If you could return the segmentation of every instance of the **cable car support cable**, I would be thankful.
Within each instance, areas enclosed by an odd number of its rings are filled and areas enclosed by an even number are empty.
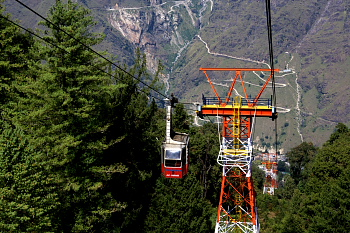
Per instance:
[[[276,89],[274,71],[273,73],[274,67],[274,62],[273,43],[272,33],[271,12],[271,5],[270,0],[266,0],[266,13],[267,23],[268,35],[269,53],[270,63],[272,78],[272,92],[273,104],[277,109],[277,102]],[[277,117],[275,120],[275,151],[277,155],[278,147],[278,142],[277,123]]]

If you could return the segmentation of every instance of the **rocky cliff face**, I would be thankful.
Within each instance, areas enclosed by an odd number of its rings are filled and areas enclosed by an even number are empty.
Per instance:
[[[147,55],[148,65],[150,70],[155,71],[159,60],[168,63],[172,62],[170,58],[174,54],[176,54],[194,35],[194,34],[198,29],[198,17],[193,11],[193,3],[190,1],[177,1],[169,3],[153,0],[151,0],[149,6],[143,7],[126,7],[121,4],[117,4],[113,7],[109,9],[108,20],[112,26],[120,32],[123,36],[125,38],[135,46],[141,48],[143,52]],[[187,36],[183,34],[187,32]]]

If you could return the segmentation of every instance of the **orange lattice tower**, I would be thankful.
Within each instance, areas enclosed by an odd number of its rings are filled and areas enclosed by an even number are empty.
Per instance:
[[[251,175],[252,153],[252,139],[251,141],[254,117],[268,117],[274,119],[277,117],[276,109],[272,104],[271,99],[266,99],[260,98],[273,76],[272,72],[278,72],[278,69],[273,69],[227,68],[200,68],[206,76],[216,96],[214,97],[203,97],[203,104],[198,111],[198,116],[213,116],[222,117],[222,136],[219,155],[217,161],[222,167],[222,182],[220,198],[218,210],[218,215],[215,232],[259,232],[259,226],[256,202],[256,192],[254,191],[253,180]],[[246,88],[244,84],[243,72],[249,72],[259,71],[272,73],[265,82],[260,91],[254,98],[249,98]],[[220,97],[208,73],[215,71],[223,71],[236,72],[226,97]],[[238,96],[231,98],[232,93],[238,80],[241,84],[244,92],[244,97]]]
[[[277,154],[271,153],[266,153],[264,154],[263,155],[263,160],[262,164],[266,165],[265,166],[264,170],[265,172],[265,180],[263,192],[264,194],[267,193],[271,195],[274,195],[274,191],[278,188],[277,175],[278,175],[277,162]]]

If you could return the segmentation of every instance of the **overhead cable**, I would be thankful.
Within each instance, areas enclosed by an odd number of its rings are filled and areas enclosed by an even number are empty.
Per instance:
[[[113,62],[94,50],[87,45],[82,42],[69,33],[62,29],[57,25],[53,23],[43,16],[25,4],[18,0],[14,0],[17,2],[47,22],[53,26],[58,30],[61,31],[73,39],[81,45],[98,56],[111,64],[131,77],[135,79],[144,85],[158,94],[166,98],[168,98],[168,97],[153,88],[144,82],[140,79],[131,74],[127,71]]]
[[[266,0],[266,12],[267,22],[268,36],[269,50],[269,54],[271,70],[272,80],[273,104],[276,109],[277,106],[277,99],[276,94],[274,70],[274,63],[273,44],[272,32],[271,13],[271,5],[270,0]],[[278,142],[277,123],[277,119],[278,118],[274,119],[275,123],[275,147],[276,153],[277,155],[278,147]]]
[[[70,52],[63,48],[53,43],[41,36],[31,31],[15,22],[6,17],[5,17],[2,15],[0,15],[0,17],[1,17],[11,23],[25,31],[37,37],[47,43],[61,50],[66,53],[70,54]],[[91,64],[86,64],[89,65],[108,75],[109,75],[117,80],[121,80],[119,78],[96,66],[90,63]],[[144,93],[144,94],[149,95],[154,98],[161,101],[163,100],[159,98],[145,92],[143,89],[136,87],[137,90]]]

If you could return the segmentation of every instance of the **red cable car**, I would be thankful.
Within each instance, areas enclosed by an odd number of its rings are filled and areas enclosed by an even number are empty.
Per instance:
[[[189,165],[188,147],[189,139],[189,135],[184,133],[172,132],[171,127],[171,106],[167,106],[166,131],[166,138],[162,145],[161,155],[161,159],[162,173],[166,178],[183,178],[188,173]]]

